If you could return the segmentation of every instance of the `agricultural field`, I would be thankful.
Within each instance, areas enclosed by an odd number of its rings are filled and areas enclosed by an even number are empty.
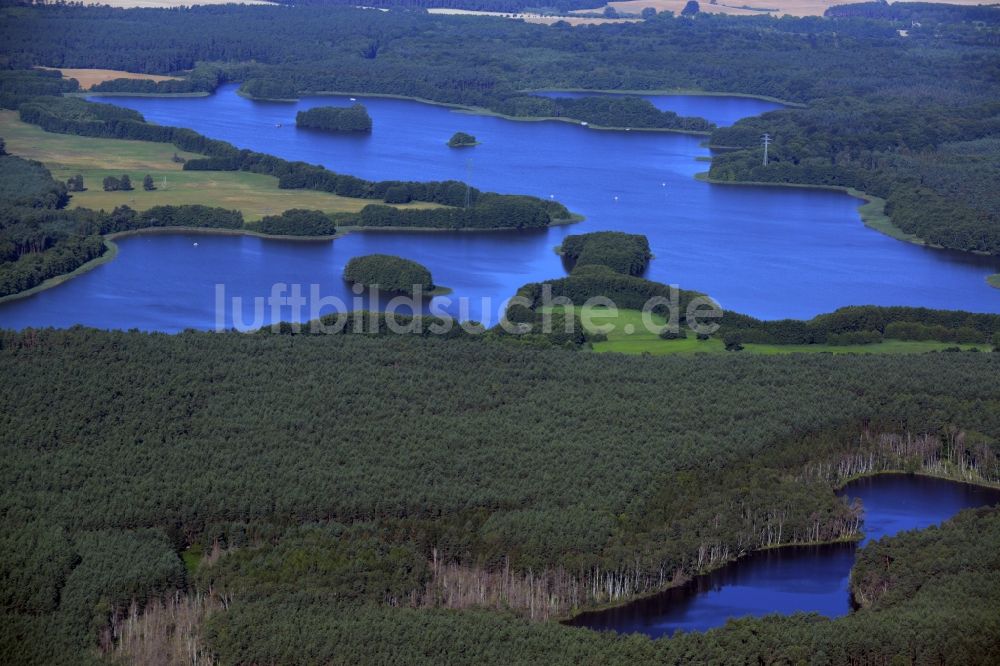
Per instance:
[[[82,90],[88,90],[100,83],[111,80],[120,79],[134,79],[149,80],[157,82],[169,80],[178,80],[179,77],[151,74],[138,73],[109,69],[67,68],[58,68],[40,67],[43,69],[60,71],[64,79],[76,79]]]
[[[836,0],[723,0],[713,3],[707,1],[699,2],[700,12],[741,16],[767,14],[775,16],[787,15],[796,17],[821,16],[831,7],[848,3]],[[623,0],[611,2],[606,5],[612,7],[621,15],[633,14],[638,15],[647,7],[653,8],[658,12],[670,11],[679,16],[688,0]],[[958,0],[947,4],[971,6],[987,4],[976,0]],[[601,13],[603,9],[579,10],[575,13]]]
[[[56,179],[65,180],[78,174],[83,176],[87,191],[74,193],[69,206],[111,211],[115,206],[126,205],[139,211],[160,205],[198,204],[240,210],[249,222],[293,208],[313,209],[328,212],[357,212],[374,201],[368,199],[350,198],[313,190],[277,188],[277,179],[271,176],[237,171],[184,171],[181,162],[174,162],[174,156],[186,160],[203,156],[176,150],[172,145],[152,142],[96,138],[49,133],[19,120],[14,111],[0,111],[0,136],[4,137],[8,151],[16,155],[44,163]],[[135,190],[106,192],[102,188],[103,179],[108,176],[118,177],[128,174]],[[142,180],[146,174],[152,176],[157,190],[143,191]],[[416,202],[396,206],[400,208],[435,208],[436,204]]]

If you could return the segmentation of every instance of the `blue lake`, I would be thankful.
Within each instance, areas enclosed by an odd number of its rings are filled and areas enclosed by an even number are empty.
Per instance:
[[[242,147],[309,162],[370,179],[462,179],[484,190],[554,197],[587,218],[582,223],[533,232],[439,233],[365,232],[326,242],[292,242],[254,238],[176,234],[122,238],[118,258],[62,285],[27,298],[0,305],[0,327],[84,325],[169,331],[216,326],[216,285],[224,284],[226,297],[243,298],[243,322],[253,322],[253,299],[267,297],[275,283],[318,285],[319,294],[350,303],[353,296],[340,274],[351,257],[376,252],[396,254],[421,262],[432,271],[435,282],[455,290],[432,304],[448,314],[495,323],[500,304],[525,282],[563,276],[564,269],[553,249],[565,234],[612,229],[648,235],[655,257],[646,277],[711,294],[724,307],[766,318],[805,318],[849,304],[911,305],[1000,313],[1000,292],[987,286],[984,276],[1000,270],[999,260],[928,249],[896,241],[863,226],[857,212],[858,201],[842,193],[819,190],[708,185],[693,178],[708,167],[704,138],[670,133],[596,131],[565,122],[517,122],[410,101],[360,97],[375,121],[371,136],[340,136],[295,129],[295,112],[315,106],[351,104],[345,97],[306,98],[296,103],[253,102],[238,95],[231,85],[206,98],[102,98],[140,111],[152,122],[186,127]],[[744,98],[663,96],[652,98],[658,106],[723,122],[775,108],[773,103]],[[483,145],[463,150],[448,149],[444,143],[457,130],[473,133]],[[226,325],[236,323],[227,307]]]
[[[750,615],[759,616],[775,613],[815,612],[828,617],[842,616],[850,612],[849,574],[854,562],[856,546],[852,543],[824,546],[780,548],[757,553],[675,589],[617,608],[580,615],[568,624],[599,630],[611,630],[623,633],[641,633],[657,637],[680,631],[701,631],[725,624],[727,619]],[[865,539],[861,545],[905,530],[922,529],[946,520],[963,509],[1000,503],[1000,491],[925,477],[901,475],[883,475],[863,479],[848,485],[841,494],[851,498],[858,497],[863,501]]]

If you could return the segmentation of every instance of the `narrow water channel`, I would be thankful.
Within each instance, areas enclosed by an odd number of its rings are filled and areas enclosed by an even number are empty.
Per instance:
[[[921,476],[888,474],[861,479],[846,486],[840,494],[863,501],[865,539],[861,543],[779,548],[756,553],[704,576],[697,577],[685,585],[620,607],[581,615],[567,623],[574,626],[625,633],[641,633],[654,637],[670,635],[677,631],[702,631],[723,625],[730,618],[802,612],[815,612],[828,617],[843,616],[851,611],[849,577],[857,548],[871,541],[903,531],[929,527],[948,519],[963,509],[1000,503],[1000,491]]]

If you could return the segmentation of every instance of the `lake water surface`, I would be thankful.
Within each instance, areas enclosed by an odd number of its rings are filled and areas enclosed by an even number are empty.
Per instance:
[[[227,297],[243,297],[243,321],[253,322],[253,298],[268,296],[274,283],[318,285],[319,293],[350,303],[353,296],[341,277],[343,266],[354,256],[376,252],[400,255],[428,266],[436,282],[455,291],[434,305],[453,315],[495,323],[500,304],[526,282],[563,276],[564,269],[553,249],[566,234],[613,229],[648,235],[655,257],[646,277],[711,294],[725,307],[765,318],[805,318],[849,304],[912,305],[1000,313],[1000,292],[986,285],[985,275],[1000,270],[999,260],[922,248],[890,239],[865,227],[858,218],[857,200],[837,192],[805,189],[708,185],[693,178],[708,167],[703,137],[671,133],[598,131],[563,122],[518,122],[405,100],[360,97],[375,121],[371,136],[341,136],[295,129],[296,111],[320,105],[348,105],[346,97],[306,98],[296,103],[253,102],[237,95],[235,86],[225,86],[212,96],[200,98],[117,97],[100,99],[141,111],[151,122],[187,127],[238,146],[323,165],[334,170],[371,179],[463,179],[484,190],[554,197],[587,218],[582,223],[533,232],[365,232],[326,242],[293,242],[255,238],[177,234],[138,236],[121,240],[118,258],[54,289],[0,306],[0,327],[85,325],[167,331],[216,326],[215,285],[224,283]],[[775,108],[776,104],[745,98],[652,96],[656,105],[726,123]],[[483,145],[463,150],[448,149],[444,143],[457,130],[473,133]]]
[[[654,637],[672,634],[677,631],[701,631],[723,625],[728,618],[776,613],[815,612],[828,617],[838,617],[850,612],[849,574],[854,562],[856,546],[851,543],[823,546],[789,547],[759,552],[707,575],[695,578],[687,585],[621,607],[577,616],[569,625],[625,633],[642,633]],[[879,475],[848,484],[842,495],[861,498],[865,512],[864,530],[866,536],[861,545],[905,530],[920,529],[942,522],[965,508],[1000,503],[1000,491],[925,477],[902,475]]]

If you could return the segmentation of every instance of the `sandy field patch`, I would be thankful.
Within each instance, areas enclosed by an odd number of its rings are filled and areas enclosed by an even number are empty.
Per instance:
[[[828,8],[838,5],[848,4],[853,0],[717,0],[717,4],[713,5],[706,0],[699,0],[701,12],[735,15],[748,15],[771,14],[776,16],[787,15],[800,17],[807,16],[821,16]],[[640,14],[643,8],[651,7],[658,11],[672,11],[678,16],[688,0],[622,0],[607,3],[619,12],[625,14]],[[950,4],[970,6],[993,4],[982,0],[953,0]],[[600,12],[604,9],[578,10],[574,13]]]
[[[95,69],[57,68],[42,67],[38,68],[62,72],[63,78],[77,80],[82,90],[88,90],[101,82],[117,79],[139,79],[156,81],[175,80],[180,78],[171,76],[135,73],[118,70]]]

